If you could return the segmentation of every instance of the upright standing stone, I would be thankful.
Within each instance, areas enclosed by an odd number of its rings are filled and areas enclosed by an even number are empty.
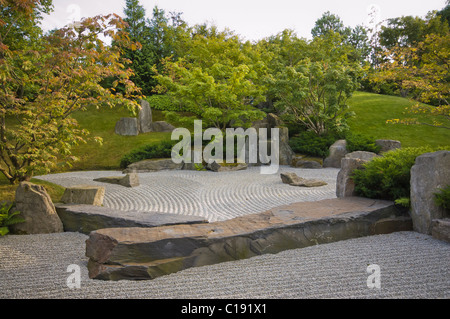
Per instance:
[[[279,140],[279,165],[290,165],[292,161],[292,159],[295,154],[291,148],[289,144],[289,131],[287,127],[279,127],[279,135],[280,133]]]
[[[421,233],[428,234],[432,234],[432,221],[435,219],[441,219],[449,216],[445,209],[436,205],[434,199],[439,188],[443,188],[450,184],[450,151],[440,151],[432,153],[427,153],[417,157],[414,165],[411,169],[411,215],[413,222],[414,230]]]
[[[324,161],[323,167],[327,168],[330,167],[337,168],[341,168],[341,161],[348,152],[346,148],[347,144],[346,140],[338,140],[329,149],[330,153],[329,155]]]
[[[12,233],[21,234],[33,234],[50,233],[63,232],[63,225],[58,215],[50,197],[43,186],[34,184],[27,182],[23,182],[17,187],[15,200],[16,202],[16,210],[20,212],[19,216],[25,219],[25,222],[10,226]]]
[[[347,154],[341,161],[341,169],[338,174],[337,178],[336,189],[336,195],[338,198],[355,196],[355,184],[352,178],[353,171],[359,169],[363,169],[363,165],[379,155],[371,152],[358,151]]]
[[[152,132],[152,113],[151,108],[149,102],[145,100],[141,100],[140,103],[141,108],[139,112],[138,122],[139,124],[139,131],[142,133]]]
[[[136,118],[121,118],[116,124],[115,129],[115,133],[119,135],[126,136],[135,136],[139,134],[138,122]]]

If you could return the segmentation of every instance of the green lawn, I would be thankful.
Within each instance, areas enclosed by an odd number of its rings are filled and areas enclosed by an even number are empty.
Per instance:
[[[70,170],[106,170],[119,169],[120,159],[127,153],[133,149],[140,146],[153,143],[165,139],[170,140],[171,133],[147,133],[136,136],[118,136],[114,131],[116,122],[122,117],[134,117],[128,111],[118,108],[113,109],[91,109],[84,112],[80,112],[74,115],[81,127],[91,132],[91,136],[97,136],[103,139],[103,145],[92,141],[88,143],[80,145],[73,150],[73,154],[80,158],[80,161],[74,163]],[[158,111],[153,111],[153,121],[164,120],[162,112]]]
[[[390,139],[402,141],[402,147],[415,147],[428,145],[433,146],[445,146],[450,145],[450,129],[438,128],[422,125],[387,124],[386,121],[390,119],[399,119],[413,117],[404,110],[413,103],[409,100],[401,97],[390,96],[361,92],[356,92],[349,102],[350,109],[356,113],[355,117],[349,120],[349,124],[352,131],[379,139]],[[430,116],[421,115],[416,117],[424,122],[432,123]],[[449,122],[447,126],[450,126]]]

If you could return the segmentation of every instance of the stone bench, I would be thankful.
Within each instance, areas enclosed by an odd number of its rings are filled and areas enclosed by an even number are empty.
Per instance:
[[[392,202],[352,197],[354,198],[334,199],[315,202],[304,202],[275,208],[265,212],[212,223],[156,227],[152,228],[118,228],[102,229],[91,233],[86,243],[86,255],[89,259],[88,266],[90,278],[109,280],[131,279],[136,280],[151,279],[188,268],[248,258],[269,253],[273,254],[281,251],[364,236],[412,230],[412,221],[404,210],[399,210]]]

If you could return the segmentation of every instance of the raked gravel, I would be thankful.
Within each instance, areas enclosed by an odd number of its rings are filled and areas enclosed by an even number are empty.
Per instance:
[[[85,241],[89,237],[81,233],[64,233],[0,237],[0,299],[13,298],[59,298],[82,299],[125,298],[172,299],[209,298],[265,298],[269,299],[318,298],[450,298],[450,244],[416,232],[400,232],[392,234],[367,237],[285,251],[274,255],[264,255],[248,259],[189,269],[148,281],[125,281],[111,282],[89,279],[85,254]],[[245,214],[268,210],[273,207],[294,202],[335,198],[336,169],[308,170],[285,168],[281,171],[292,171],[305,178],[317,178],[325,180],[330,185],[315,189],[305,189],[282,184],[278,175],[260,175],[257,168],[239,172],[225,173],[174,171],[140,174],[141,186],[131,189],[106,184],[105,206],[128,210],[159,211],[207,217],[211,221],[228,219]],[[118,172],[76,172],[39,177],[66,186],[82,184],[99,185],[92,178],[118,175]],[[381,289],[367,287],[367,266],[377,264],[381,271]],[[71,273],[67,271],[69,265],[78,265],[81,270],[81,288],[70,289],[66,282]]]

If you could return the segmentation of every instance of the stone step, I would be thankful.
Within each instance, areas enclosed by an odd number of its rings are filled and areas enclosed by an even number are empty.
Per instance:
[[[176,225],[151,228],[109,228],[92,232],[86,243],[86,255],[89,259],[88,267],[90,278],[109,280],[134,279],[151,279],[188,268],[248,258],[269,253],[273,254],[286,250],[370,235],[412,230],[412,223],[407,212],[396,207],[393,202],[351,197],[343,199],[334,199],[315,202],[304,202],[275,208],[265,212],[207,224]]]
[[[171,225],[201,223],[208,223],[208,221],[202,217],[156,212],[128,211],[115,210],[110,208],[90,205],[66,205],[56,204],[56,211],[64,226],[64,231],[69,232],[78,232],[88,234],[92,231],[107,228],[134,227],[139,227],[144,228]]]

